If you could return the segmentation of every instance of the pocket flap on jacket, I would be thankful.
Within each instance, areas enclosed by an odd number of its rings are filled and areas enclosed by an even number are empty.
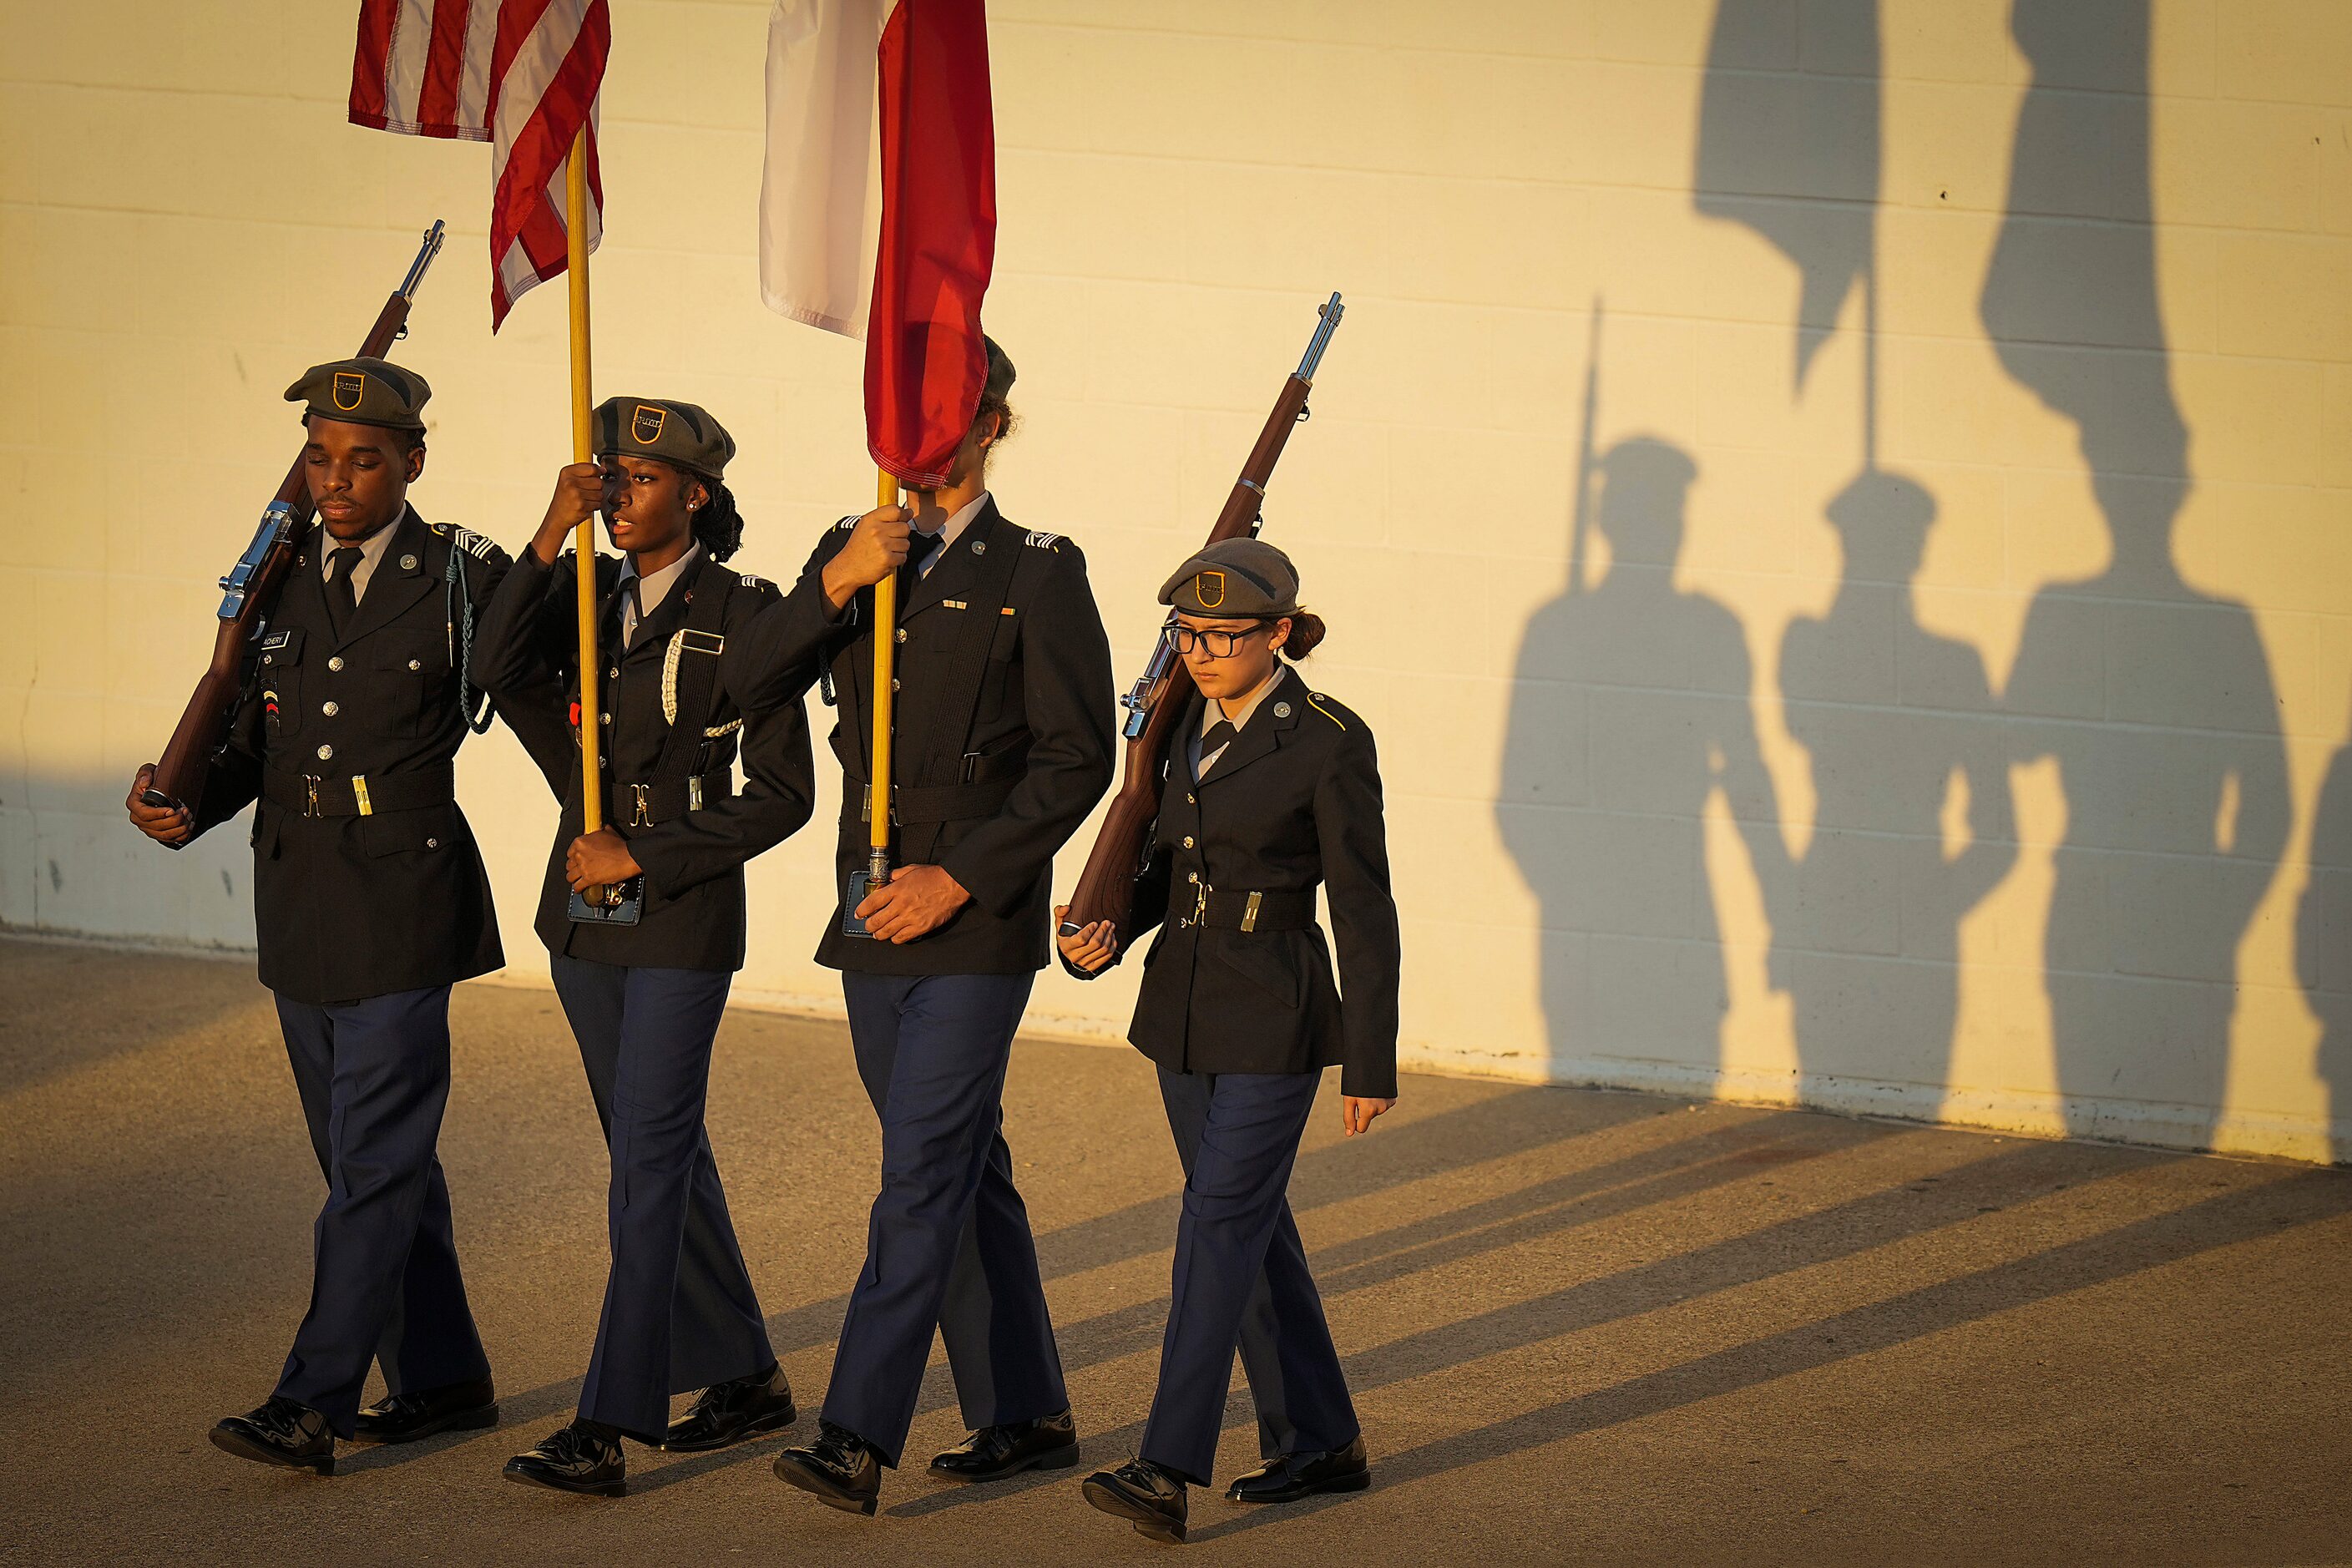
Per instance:
[[[1303,1005],[1305,976],[1293,958],[1289,943],[1280,932],[1255,936],[1222,931],[1213,932],[1214,954],[1222,963],[1287,1008],[1297,1009]]]
[[[359,817],[360,840],[370,856],[382,857],[408,852],[436,854],[454,848],[457,837],[454,805],[439,805]]]

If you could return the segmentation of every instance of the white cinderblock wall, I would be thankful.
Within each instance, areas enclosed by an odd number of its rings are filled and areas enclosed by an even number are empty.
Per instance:
[[[1381,733],[1406,939],[1405,1047],[1421,1063],[2326,1158],[2346,1150],[2352,1072],[2352,777],[2342,778],[2352,677],[2352,8],[2314,0],[1476,1],[1462,5],[998,0],[992,9],[1003,225],[989,321],[1017,361],[1026,430],[999,466],[1007,512],[1084,544],[1124,672],[1142,657],[1158,580],[1199,538],[1328,289],[1350,310],[1268,510],[1334,635],[1311,668]],[[283,386],[306,363],[348,352],[433,216],[457,230],[398,353],[436,386],[423,510],[520,542],[568,447],[560,289],[526,299],[500,340],[487,332],[487,153],[346,127],[351,8],[267,0],[191,6],[121,0],[18,11],[0,73],[0,548],[16,613],[0,619],[0,919],[15,926],[229,944],[250,942],[246,849],[234,828],[176,858],[139,842],[120,818],[126,777],[167,733],[208,638],[214,588],[292,451]],[[787,578],[823,523],[866,502],[856,347],[764,313],[752,270],[765,19],[759,0],[618,0],[604,112],[611,239],[594,267],[599,388],[696,398],[739,433],[747,568]],[[552,813],[503,734],[468,747],[460,784],[492,858],[515,974],[544,973],[528,916]],[[836,992],[808,957],[830,897],[821,829],[756,863],[748,996],[825,1005]],[[1033,1022],[1116,1037],[1134,977],[1084,987],[1048,973]]]

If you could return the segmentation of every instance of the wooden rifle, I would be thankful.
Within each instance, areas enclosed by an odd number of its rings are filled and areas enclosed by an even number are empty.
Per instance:
[[[1120,702],[1127,711],[1122,729],[1126,745],[1123,776],[1070,902],[1061,931],[1069,935],[1098,921],[1109,921],[1121,945],[1133,925],[1135,883],[1148,862],[1170,744],[1195,687],[1169,635],[1176,623],[1173,610],[1164,623],[1144,671]],[[1308,417],[1307,399],[1318,363],[1342,315],[1341,295],[1335,291],[1318,310],[1318,323],[1297,369],[1287,380],[1208,537],[1209,544],[1259,532],[1267,483],[1295,426]]]
[[[212,655],[141,799],[149,805],[185,808],[192,819],[199,816],[207,773],[226,744],[243,695],[248,658],[263,635],[290,566],[313,531],[314,516],[303,459],[299,453],[243,554],[219,584],[224,592]],[[362,357],[383,357],[394,342],[404,337],[412,300],[445,240],[445,225],[437,219],[427,231],[402,284],[388,298],[357,353]]]

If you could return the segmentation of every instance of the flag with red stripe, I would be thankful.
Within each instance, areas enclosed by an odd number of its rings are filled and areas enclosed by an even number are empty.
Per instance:
[[[980,313],[992,268],[996,220],[992,100],[983,0],[776,0],[770,30],[767,158],[761,201],[761,292],[771,307],[794,319],[851,335],[865,327],[866,415],[870,452],[878,465],[914,489],[940,485],[975,412],[986,369]]]
[[[353,123],[398,133],[492,142],[494,194],[490,224],[494,331],[523,291],[564,271],[567,263],[565,185],[570,151],[581,129],[587,128],[588,243],[593,249],[601,236],[602,191],[594,126],[597,96],[609,51],[610,27],[606,0],[362,0],[349,117]]]

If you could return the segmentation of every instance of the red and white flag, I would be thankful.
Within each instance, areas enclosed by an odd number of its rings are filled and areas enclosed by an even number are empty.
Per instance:
[[[569,153],[581,128],[587,127],[588,244],[593,250],[601,235],[601,182],[594,127],[597,96],[609,51],[610,26],[606,0],[362,0],[349,117],[353,123],[399,133],[493,142],[491,248],[493,331],[524,291],[566,270],[566,184]]]
[[[767,153],[761,200],[761,287],[769,307],[797,321],[866,340],[866,394],[869,448],[877,463],[913,489],[939,485],[975,412],[986,369],[980,312],[992,268],[996,220],[992,117],[983,0],[776,0],[770,26]]]

